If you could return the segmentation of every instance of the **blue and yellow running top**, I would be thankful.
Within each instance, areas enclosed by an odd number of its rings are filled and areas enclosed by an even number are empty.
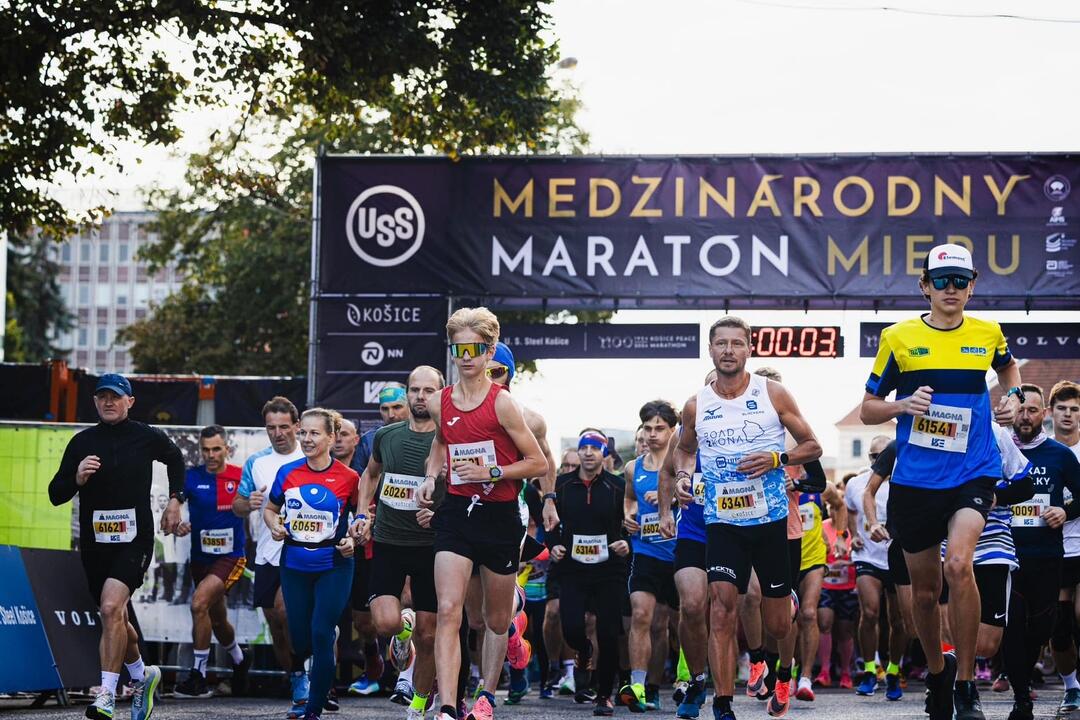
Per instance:
[[[979,477],[1000,478],[1001,458],[992,429],[993,417],[986,380],[987,370],[999,370],[1013,359],[998,323],[965,316],[960,326],[951,330],[940,330],[927,325],[925,315],[886,327],[881,334],[878,352],[866,388],[869,393],[884,398],[895,389],[897,401],[910,396],[922,385],[933,389],[930,410],[922,417],[900,415],[897,419],[897,461],[891,480],[894,484],[933,489],[952,488]]]

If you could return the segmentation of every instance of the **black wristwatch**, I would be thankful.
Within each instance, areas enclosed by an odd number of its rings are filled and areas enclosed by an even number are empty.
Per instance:
[[[556,493],[547,493],[542,496],[542,501],[546,502],[547,500],[556,501],[557,497]]]
[[[181,504],[186,503],[187,497],[185,490],[178,490],[170,494],[170,499],[175,499]]]
[[[779,456],[780,465],[785,466],[789,464],[789,455],[785,452],[781,452]]]
[[[489,473],[492,480],[497,480],[502,477],[503,473],[502,469],[499,466],[495,465],[490,467]]]

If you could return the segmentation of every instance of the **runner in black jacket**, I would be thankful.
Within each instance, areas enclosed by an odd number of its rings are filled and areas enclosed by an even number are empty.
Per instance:
[[[68,443],[59,469],[48,487],[51,503],[58,506],[80,494],[80,553],[91,593],[100,608],[103,626],[101,648],[102,690],[85,714],[92,720],[112,720],[119,669],[123,661],[137,685],[132,707],[132,720],[147,720],[153,708],[153,693],[161,674],[155,666],[144,667],[138,648],[138,636],[126,613],[131,593],[141,585],[154,548],[153,518],[150,504],[153,460],[167,465],[171,498],[160,523],[166,534],[172,533],[179,522],[185,471],[182,452],[162,431],[127,418],[134,401],[130,384],[122,375],[104,374],[99,380],[93,397],[101,422],[76,434]]]
[[[565,640],[578,654],[576,675],[577,701],[584,702],[582,694],[590,684],[585,670],[591,654],[591,646],[585,630],[585,615],[587,608],[595,613],[599,656],[596,663],[598,692],[594,715],[613,715],[611,696],[618,663],[617,643],[622,621],[621,610],[626,590],[626,557],[629,553],[629,545],[622,535],[624,483],[621,478],[603,470],[603,460],[609,453],[606,436],[590,429],[580,435],[578,448],[581,464],[577,472],[559,476],[556,482],[556,505],[562,524],[547,536],[552,558],[559,563],[560,593],[560,616]]]

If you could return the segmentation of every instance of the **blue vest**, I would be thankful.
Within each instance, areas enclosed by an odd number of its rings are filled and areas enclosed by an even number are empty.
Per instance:
[[[638,508],[636,519],[641,529],[632,539],[633,553],[640,555],[646,555],[664,562],[674,562],[674,539],[664,540],[659,533],[659,517],[656,505],[645,501],[644,497],[647,492],[656,492],[658,485],[658,471],[645,470],[644,455],[636,460],[634,467],[633,486]]]

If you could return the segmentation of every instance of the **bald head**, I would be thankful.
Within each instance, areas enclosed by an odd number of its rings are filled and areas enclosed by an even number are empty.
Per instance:
[[[893,438],[885,435],[879,435],[874,437],[871,443],[869,452],[879,454],[886,448]]]

